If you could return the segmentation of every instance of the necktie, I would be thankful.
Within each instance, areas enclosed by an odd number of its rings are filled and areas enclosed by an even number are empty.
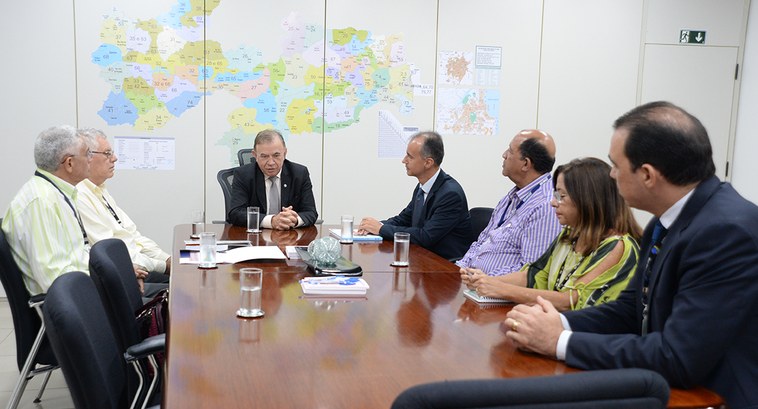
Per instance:
[[[415,200],[412,216],[412,227],[418,227],[422,218],[423,213],[424,201],[424,194],[423,190],[419,187]]]
[[[649,316],[649,298],[650,282],[653,265],[657,256],[660,251],[663,239],[667,233],[667,229],[661,224],[660,220],[657,220],[653,231],[651,240],[652,244],[644,272],[643,282],[642,297],[643,313],[641,333],[643,335],[647,334],[649,324],[648,320]]]
[[[279,191],[277,188],[276,184],[278,177],[273,175],[270,179],[271,183],[268,194],[268,198],[269,206],[267,214],[273,215],[274,214],[278,214],[281,209],[280,196]]]

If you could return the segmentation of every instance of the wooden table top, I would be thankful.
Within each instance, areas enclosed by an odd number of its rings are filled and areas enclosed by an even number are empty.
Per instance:
[[[303,296],[298,280],[308,274],[303,263],[295,260],[260,263],[241,263],[205,270],[178,263],[178,250],[189,235],[190,226],[176,227],[172,270],[166,380],[164,385],[163,408],[387,408],[400,392],[415,384],[452,379],[541,376],[576,372],[561,362],[516,350],[506,339],[499,326],[511,306],[480,306],[462,296],[457,266],[417,246],[411,246],[410,267],[401,269],[391,267],[392,243],[344,245],[342,252],[364,268],[364,278],[371,286],[366,298],[350,299],[309,298]],[[266,315],[259,319],[238,319],[235,313],[239,305],[239,267],[263,267],[262,307]],[[723,403],[719,396],[702,388],[691,390],[672,389],[670,407],[718,407]],[[286,235],[283,241],[277,233],[258,235],[257,244],[307,243],[329,230],[312,227]],[[213,227],[226,238],[237,239],[246,237],[244,229],[218,225]]]

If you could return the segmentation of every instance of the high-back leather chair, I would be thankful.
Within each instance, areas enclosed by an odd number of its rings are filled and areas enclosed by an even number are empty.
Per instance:
[[[136,311],[141,308],[143,304],[141,295],[134,271],[130,255],[124,242],[119,239],[111,238],[99,241],[93,245],[90,251],[89,265],[90,275],[98,294],[116,340],[118,351],[123,354],[127,351],[129,347],[143,341],[135,316]],[[147,361],[134,366],[136,371],[127,373],[127,382],[130,396],[136,395],[138,391],[147,392],[142,386],[145,380],[149,378]],[[159,376],[153,375],[151,390],[158,384]],[[158,367],[153,369],[159,373]]]
[[[13,258],[11,249],[4,232],[0,228],[0,280],[4,288],[10,307],[13,321],[16,344],[17,363],[20,373],[7,406],[8,409],[15,409],[20,401],[28,381],[36,375],[45,374],[45,378],[34,402],[39,402],[47,384],[52,370],[59,367],[45,335],[45,328],[41,320],[42,313],[41,309],[45,298],[44,294],[31,297],[25,286],[22,273]],[[2,225],[2,218],[0,218],[0,225]]]
[[[499,408],[564,409],[612,408],[617,409],[662,409],[666,407],[670,392],[668,384],[660,374],[649,370],[636,368],[590,371],[543,377],[448,381],[419,385],[406,389],[394,401],[391,408],[396,409],[486,408],[491,409]]]
[[[242,166],[246,164],[252,163],[253,159],[252,150],[251,148],[244,148],[239,150],[237,155],[238,157],[239,165]]]
[[[70,272],[57,277],[48,291],[43,315],[50,343],[59,361],[74,404],[77,409],[121,409],[129,407],[131,401],[132,407],[145,406],[138,391],[133,400],[127,388],[126,367],[128,362],[134,362],[145,357],[156,351],[150,339],[128,349],[126,355],[120,352],[95,285],[88,275],[81,272]]]
[[[217,179],[221,187],[223,193],[225,204],[225,214],[224,218],[227,219],[229,212],[231,209],[230,205],[231,203],[231,192],[233,181],[233,173],[235,168],[230,168],[218,171],[217,175]]]

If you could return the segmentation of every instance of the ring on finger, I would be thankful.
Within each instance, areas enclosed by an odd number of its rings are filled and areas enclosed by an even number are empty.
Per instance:
[[[514,320],[512,321],[511,330],[514,332],[518,332],[518,328],[520,324],[521,323],[515,320]]]

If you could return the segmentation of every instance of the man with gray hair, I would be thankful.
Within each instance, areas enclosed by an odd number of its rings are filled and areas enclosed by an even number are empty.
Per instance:
[[[37,136],[34,148],[34,156],[37,168],[33,176],[22,187],[12,201],[3,219],[2,228],[6,235],[14,258],[24,276],[25,285],[31,295],[45,293],[56,277],[71,271],[88,271],[89,249],[88,239],[76,207],[77,190],[76,185],[88,176],[92,153],[86,139],[77,133],[74,127],[63,125],[47,129]]]
[[[146,282],[151,283],[167,283],[171,265],[170,254],[164,251],[153,241],[139,232],[136,225],[123,209],[121,209],[106,188],[105,182],[114,176],[115,166],[118,158],[106,136],[100,129],[79,129],[79,133],[88,139],[93,148],[89,176],[78,184],[79,195],[77,199],[77,205],[84,226],[92,245],[103,239],[118,238],[125,243],[135,268],[149,272]],[[150,290],[146,289],[145,293],[149,296]]]
[[[358,234],[377,234],[388,240],[394,240],[394,232],[409,232],[411,242],[426,248],[447,259],[458,258],[464,255],[469,246],[472,227],[465,193],[459,183],[440,168],[444,155],[444,145],[440,135],[432,131],[416,133],[409,141],[406,154],[402,161],[406,168],[406,175],[416,177],[419,183],[415,189],[410,203],[398,215],[383,221],[370,217],[364,218],[360,224]]]
[[[267,129],[258,133],[255,139],[253,149],[254,163],[243,165],[234,170],[229,212],[226,216],[226,222],[245,227],[247,223],[247,206],[255,206],[260,208],[260,227],[278,230],[285,230],[312,225],[316,222],[318,215],[312,190],[312,185],[307,167],[290,161],[286,159],[287,151],[284,139],[279,131],[272,129]]]

